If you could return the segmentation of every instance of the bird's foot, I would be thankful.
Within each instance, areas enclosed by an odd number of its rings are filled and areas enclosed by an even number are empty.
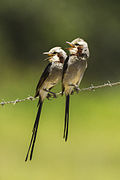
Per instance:
[[[51,96],[52,95],[48,93],[47,95],[47,99],[50,100]]]
[[[74,95],[74,91],[73,92],[72,90],[71,95]]]
[[[47,96],[55,98],[57,97],[56,94],[56,93],[49,91],[51,90],[45,89],[43,90],[47,92],[48,92],[49,95]]]
[[[75,90],[77,93],[80,91],[80,90],[78,86],[79,85],[71,84],[69,85],[74,87],[74,91],[71,92],[72,95]]]
[[[76,85],[74,88],[74,90],[77,92],[75,93],[79,93],[80,90],[78,86]]]

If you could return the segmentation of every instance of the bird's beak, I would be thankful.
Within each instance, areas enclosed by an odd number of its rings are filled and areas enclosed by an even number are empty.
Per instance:
[[[73,44],[67,41],[65,42],[73,48],[74,47],[75,47]]]
[[[44,55],[53,56],[53,54],[49,52],[45,52],[43,53]]]

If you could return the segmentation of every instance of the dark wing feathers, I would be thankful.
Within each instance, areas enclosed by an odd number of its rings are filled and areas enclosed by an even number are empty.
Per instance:
[[[36,88],[36,92],[35,96],[36,98],[39,94],[39,90],[42,85],[49,75],[50,71],[50,66],[51,68],[52,63],[49,63],[42,74]]]
[[[64,62],[62,76],[62,95],[64,91],[64,87],[63,82],[64,76],[66,72],[68,65],[69,56],[67,56],[66,60]]]

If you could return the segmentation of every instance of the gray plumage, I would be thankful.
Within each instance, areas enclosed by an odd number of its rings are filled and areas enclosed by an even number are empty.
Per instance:
[[[58,62],[56,63],[57,62],[52,62],[47,66],[47,70],[46,68],[43,74],[45,75],[43,76],[41,76],[40,81],[39,81],[37,86],[36,91],[35,97],[40,96],[40,97],[42,101],[47,97],[48,93],[48,92],[43,89],[47,89],[48,90],[54,87],[61,79],[62,78],[62,74],[63,64]]]
[[[48,96],[49,93],[53,93],[54,92],[50,92],[51,88],[52,88],[61,80],[62,76],[62,71],[64,60],[65,60],[67,56],[65,52],[65,51],[62,50],[61,47],[54,47],[56,48],[52,48],[49,52],[43,53],[46,54],[49,56],[49,60],[50,62],[47,66],[42,74],[38,83],[36,89],[35,97],[39,96],[38,109],[37,115],[36,117],[32,132],[32,135],[30,143],[26,157],[25,161],[27,161],[29,154],[30,151],[30,160],[32,160],[32,157],[34,149],[36,139],[38,128],[41,112],[44,99]]]
[[[69,117],[69,109],[70,95],[73,91],[78,89],[78,85],[79,86],[82,79],[85,71],[87,67],[87,59],[89,56],[89,52],[88,45],[83,39],[77,38],[70,43],[70,42],[66,42],[72,47],[68,48],[70,54],[66,59],[63,66],[62,83],[62,94],[65,93],[66,97],[65,115],[64,132],[63,138],[67,141],[68,135]]]
[[[82,60],[79,58],[75,56],[69,56],[69,58],[66,71],[63,76],[63,87],[66,95],[71,94],[72,90],[73,92],[74,86],[74,85],[77,86],[79,86],[85,71],[87,67],[87,62],[86,60]]]

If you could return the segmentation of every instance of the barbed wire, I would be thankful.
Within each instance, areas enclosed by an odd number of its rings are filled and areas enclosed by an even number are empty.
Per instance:
[[[120,81],[111,83],[109,80],[108,82],[101,85],[95,85],[91,84],[91,86],[86,88],[78,89],[76,90],[79,91],[95,91],[95,90],[100,88],[111,87],[120,85]],[[4,101],[0,102],[1,107],[2,106],[6,104],[15,104],[20,102],[29,101],[33,101],[39,97],[34,98],[33,96],[28,96],[28,97],[21,99],[17,99],[13,101],[14,100],[10,101]],[[56,96],[57,98],[60,94],[61,96],[61,92],[57,93],[56,92]],[[54,96],[53,96],[54,98],[56,97]]]

